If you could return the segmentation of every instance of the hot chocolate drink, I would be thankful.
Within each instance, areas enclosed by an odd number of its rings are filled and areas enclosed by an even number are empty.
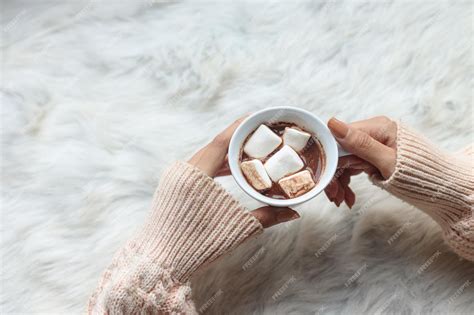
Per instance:
[[[283,122],[268,124],[262,124],[246,138],[240,153],[241,169],[246,179],[251,186],[265,196],[276,199],[289,199],[298,197],[311,190],[317,183],[325,165],[325,156],[322,146],[316,137],[295,124]]]

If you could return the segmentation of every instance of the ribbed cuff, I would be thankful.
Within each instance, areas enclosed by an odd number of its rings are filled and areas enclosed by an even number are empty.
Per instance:
[[[211,178],[196,168],[186,163],[177,162],[168,169],[163,175],[154,198],[151,214],[144,229],[134,241],[137,250],[168,267],[171,271],[173,278],[179,281],[187,281],[192,273],[200,267],[213,261],[223,254],[231,250],[248,238],[263,231],[260,222],[253,216],[217,183]]]
[[[429,141],[418,135],[402,124],[398,124],[397,143],[397,156],[396,169],[390,178],[386,181],[374,179],[375,183],[401,199],[421,209],[435,220],[442,227],[445,240],[454,251],[466,259],[474,260],[474,218],[473,214],[474,186],[474,179],[472,157],[466,154],[449,155],[435,148]]]
[[[472,212],[472,197],[474,184],[472,167],[468,160],[445,154],[436,148],[425,139],[402,124],[398,124],[397,141],[397,159],[395,171],[388,180],[378,182],[384,189],[420,208],[443,226],[454,224]]]

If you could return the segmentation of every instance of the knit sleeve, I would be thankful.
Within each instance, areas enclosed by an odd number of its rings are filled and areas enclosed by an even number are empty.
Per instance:
[[[435,147],[430,142],[403,125],[399,123],[397,139],[397,156],[396,169],[387,181],[375,180],[376,183],[391,193],[424,211],[436,221],[442,228],[445,240],[450,247],[459,255],[474,262],[474,218],[473,214],[474,184],[473,156],[469,153],[473,150],[466,150],[459,154],[450,154],[443,152]]]
[[[211,262],[232,249],[248,238],[263,231],[261,224],[217,183],[198,169],[186,163],[177,162],[164,173],[154,197],[150,214],[143,228],[116,255],[111,265],[106,269],[95,292],[89,301],[88,314],[192,314],[197,312],[191,298],[189,279],[196,270]]]

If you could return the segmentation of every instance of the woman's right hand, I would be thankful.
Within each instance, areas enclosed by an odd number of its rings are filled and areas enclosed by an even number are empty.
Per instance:
[[[353,155],[342,157],[339,160],[337,172],[330,184],[326,187],[325,192],[328,198],[338,206],[344,201],[351,209],[355,201],[355,195],[349,186],[351,176],[365,172],[371,176],[376,175],[384,179],[388,179],[395,170],[396,160],[397,123],[384,116],[380,116],[347,124],[335,118],[331,118],[328,123],[328,126],[338,142],[345,150],[353,154]]]

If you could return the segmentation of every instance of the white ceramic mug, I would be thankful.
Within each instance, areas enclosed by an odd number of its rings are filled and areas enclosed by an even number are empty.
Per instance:
[[[305,110],[294,107],[271,107],[257,112],[246,118],[239,126],[234,133],[229,144],[228,159],[231,172],[238,185],[248,194],[255,199],[261,202],[272,206],[283,207],[293,206],[307,201],[313,198],[323,191],[325,187],[329,184],[336,171],[339,157],[349,154],[339,147],[335,139],[328,128],[325,123],[313,114]],[[240,167],[240,151],[247,137],[259,126],[264,123],[271,124],[278,122],[284,122],[293,123],[311,133],[320,141],[325,155],[325,166],[320,176],[318,183],[308,192],[298,197],[290,199],[276,199],[265,196],[256,190],[248,183],[243,174]]]

